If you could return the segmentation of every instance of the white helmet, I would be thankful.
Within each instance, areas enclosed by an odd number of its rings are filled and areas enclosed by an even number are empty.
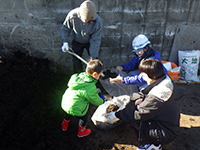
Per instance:
[[[132,49],[133,47],[132,52],[140,51],[138,50],[140,50],[146,46],[147,45],[151,43],[145,35],[141,34],[140,34],[134,38],[132,42]]]

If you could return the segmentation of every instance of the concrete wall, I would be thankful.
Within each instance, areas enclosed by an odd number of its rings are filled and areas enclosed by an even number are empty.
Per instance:
[[[162,60],[168,60],[178,25],[200,25],[200,0],[92,0],[96,5],[98,13],[102,19],[103,27],[102,41],[100,51],[100,58],[107,68],[129,62],[134,55],[131,52],[131,43],[133,38],[137,35],[141,33],[145,34],[152,43],[151,46],[156,50],[160,52]],[[62,53],[61,49],[62,43],[60,32],[61,25],[69,11],[74,8],[79,6],[83,1],[81,0],[0,0],[0,47],[2,51],[7,53],[16,49],[27,52],[31,55],[38,57],[47,58],[65,66],[67,69],[72,70],[72,59],[71,55]],[[84,58],[87,59],[87,54],[84,54]]]

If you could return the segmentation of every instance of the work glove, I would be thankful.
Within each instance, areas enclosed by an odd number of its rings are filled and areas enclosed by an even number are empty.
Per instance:
[[[108,100],[101,94],[99,95],[101,99],[102,98],[104,102]]]
[[[110,119],[115,121],[119,119],[115,116],[115,112],[111,112],[109,113],[105,116],[107,119]]]
[[[101,94],[99,95],[101,99],[102,97],[103,100],[107,99]]]
[[[67,52],[69,50],[68,43],[69,42],[64,42],[62,47],[62,51],[65,52]]]

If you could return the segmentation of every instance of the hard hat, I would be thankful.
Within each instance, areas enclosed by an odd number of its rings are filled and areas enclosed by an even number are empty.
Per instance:
[[[145,35],[141,34],[140,34],[134,38],[132,42],[132,48],[133,46],[132,52],[135,52],[140,50],[146,46],[147,45],[151,43]]]
[[[80,13],[81,19],[84,23],[85,21],[86,20],[95,20],[96,16],[96,8],[93,2],[89,0],[87,0],[83,2],[80,6]]]

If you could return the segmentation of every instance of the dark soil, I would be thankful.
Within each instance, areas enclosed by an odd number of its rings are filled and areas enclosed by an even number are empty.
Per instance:
[[[106,113],[115,112],[120,108],[116,105],[112,104],[111,104],[107,107],[106,112]]]
[[[0,141],[2,150],[87,150],[124,150],[135,149],[138,147],[136,140],[131,124],[125,123],[122,124],[113,129],[104,131],[95,127],[90,119],[88,121],[88,126],[92,131],[91,135],[83,138],[77,138],[78,124],[78,120],[74,118],[70,121],[69,127],[67,131],[63,132],[61,128],[61,124],[63,117],[63,113],[60,104],[62,95],[67,87],[67,83],[71,74],[58,69],[50,69],[50,61],[46,59],[40,59],[29,56],[17,51],[12,55],[2,55],[0,66],[0,88],[0,121]],[[181,112],[187,116],[189,116],[189,120],[182,121],[182,124],[179,137],[173,142],[167,145],[163,146],[163,150],[186,150],[199,150],[200,125],[199,121],[200,107],[200,91],[199,93],[200,85],[198,84],[189,85],[181,84],[178,86],[184,91],[185,95],[181,104]],[[91,104],[89,111],[89,118],[91,117],[97,107],[92,105]],[[192,125],[197,122],[196,126]],[[189,124],[189,126],[185,126],[185,124]]]

